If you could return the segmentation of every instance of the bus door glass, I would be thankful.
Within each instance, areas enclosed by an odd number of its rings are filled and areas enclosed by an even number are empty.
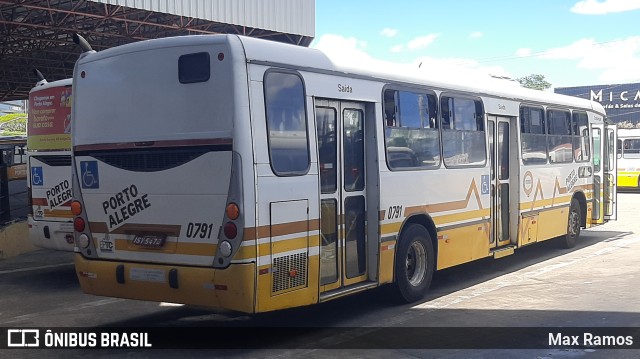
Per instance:
[[[491,220],[492,224],[491,229],[491,247],[499,247],[510,243],[510,187],[509,183],[510,179],[510,124],[509,119],[492,116],[489,116],[487,133],[490,150],[491,184],[490,192],[492,197],[491,202]]]
[[[603,148],[604,152],[603,158],[604,166],[604,220],[615,220],[617,215],[617,158],[616,154],[617,134],[616,124],[605,124],[605,132],[606,134]]]
[[[592,219],[594,223],[601,224],[603,223],[603,197],[602,199],[603,190],[602,186],[604,169],[602,161],[603,157],[603,147],[602,134],[604,129],[604,125],[598,124],[594,124],[592,127],[593,149],[594,182],[593,185],[593,206]]]
[[[365,167],[364,122],[365,109],[363,104],[324,100],[316,100],[316,120],[320,185],[321,189],[320,236],[320,277],[321,291],[332,290],[367,280],[366,239]]]

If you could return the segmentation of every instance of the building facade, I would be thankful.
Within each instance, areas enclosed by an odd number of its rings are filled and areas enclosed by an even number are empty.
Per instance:
[[[610,121],[617,123],[627,122],[637,126],[640,124],[640,83],[630,83],[628,84],[615,84],[557,88],[554,90],[556,93],[579,97],[600,102],[607,111],[607,115]]]

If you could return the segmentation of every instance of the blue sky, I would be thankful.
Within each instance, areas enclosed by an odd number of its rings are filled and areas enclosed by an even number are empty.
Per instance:
[[[402,0],[390,1],[354,0],[316,0],[316,36],[311,46],[324,51],[337,60],[353,64],[369,62],[384,67],[384,61],[424,67],[446,71],[455,71],[460,67],[491,74],[516,78],[532,74],[542,74],[555,87],[562,87],[640,82],[640,0],[526,0],[522,1],[494,0]]]

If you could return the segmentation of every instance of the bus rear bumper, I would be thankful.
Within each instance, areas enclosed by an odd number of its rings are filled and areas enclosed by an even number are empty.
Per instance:
[[[73,226],[73,222],[40,221],[36,221],[30,215],[28,219],[29,235],[30,243],[38,247],[70,252],[74,251]]]
[[[225,269],[219,269],[196,267],[161,265],[86,259],[81,254],[75,253],[75,268],[83,292],[95,295],[161,302],[178,303],[197,306],[221,308],[249,313],[254,313],[255,283],[255,263],[239,264],[233,264]]]

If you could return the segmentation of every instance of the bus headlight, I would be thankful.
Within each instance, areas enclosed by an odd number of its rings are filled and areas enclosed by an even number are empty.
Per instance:
[[[84,233],[79,236],[78,237],[78,245],[82,248],[87,248],[89,245],[89,237]]]
[[[220,243],[220,251],[221,255],[225,257],[229,257],[231,255],[232,251],[232,247],[230,243],[230,242],[225,240]]]

